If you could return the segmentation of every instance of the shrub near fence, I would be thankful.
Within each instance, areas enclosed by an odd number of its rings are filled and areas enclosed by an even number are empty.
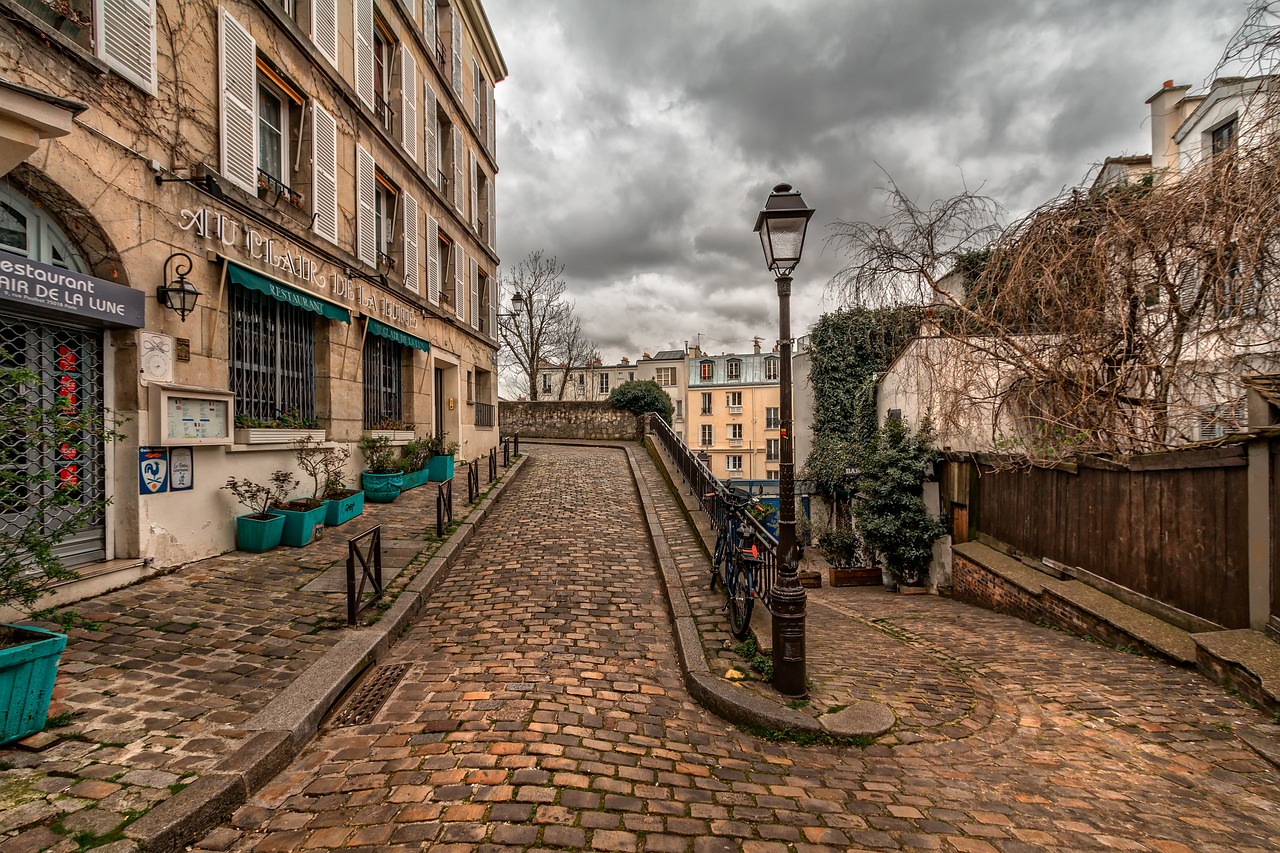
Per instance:
[[[1125,470],[1086,463],[1056,469],[996,470],[980,465],[980,475],[970,481],[969,509],[975,529],[1028,555],[1049,558],[1083,569],[1163,603],[1229,628],[1249,627],[1247,543],[1247,463],[1244,446],[1234,446],[1167,453],[1130,459]]]

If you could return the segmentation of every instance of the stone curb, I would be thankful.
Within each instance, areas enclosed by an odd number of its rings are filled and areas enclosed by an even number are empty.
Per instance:
[[[316,733],[321,721],[354,680],[381,657],[421,611],[428,597],[445,577],[459,552],[470,541],[480,523],[487,518],[493,505],[522,470],[527,456],[516,460],[489,495],[476,506],[461,525],[419,569],[376,625],[350,631],[242,727],[253,733],[239,749],[187,787],[157,805],[125,830],[125,835],[147,853],[176,853],[225,821],[258,789],[289,765]]]
[[[826,731],[813,717],[731,684],[713,675],[705,655],[695,621],[691,614],[673,555],[657,515],[652,497],[641,476],[634,448],[627,446],[625,450],[640,500],[652,547],[665,593],[684,682],[691,695],[706,708],[729,722],[795,733],[821,734]]]

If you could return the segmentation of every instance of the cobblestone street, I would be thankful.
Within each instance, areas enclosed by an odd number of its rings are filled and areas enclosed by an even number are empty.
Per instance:
[[[682,685],[666,609],[627,460],[621,450],[532,445],[528,463],[427,605],[422,617],[380,664],[404,664],[405,674],[371,723],[328,727],[292,764],[195,849],[277,851],[308,849],[709,851],[928,850],[983,852],[1126,850],[1166,853],[1275,850],[1280,833],[1280,776],[1232,735],[1233,727],[1264,718],[1198,675],[937,597],[897,596],[869,588],[814,591],[808,612],[814,705],[828,708],[864,697],[890,704],[900,720],[893,732],[869,747],[784,744],[733,728],[692,701]],[[692,597],[706,585],[698,551],[672,535],[680,516],[649,458],[637,454],[702,625],[719,617],[714,599]],[[720,637],[707,639],[716,669],[733,661]]]

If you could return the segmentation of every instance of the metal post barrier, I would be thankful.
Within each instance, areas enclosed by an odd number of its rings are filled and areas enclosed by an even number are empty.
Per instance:
[[[348,555],[346,565],[347,620],[349,626],[355,625],[358,615],[369,606],[381,598],[383,593],[381,538],[381,525],[377,525],[369,530],[350,539],[348,543]],[[363,601],[366,582],[372,585],[373,593],[368,602]],[[361,578],[357,588],[355,567],[358,561],[361,567]],[[360,547],[368,539],[368,548],[363,552]]]
[[[515,432],[513,439],[514,445],[514,450],[513,455],[518,458],[520,454],[519,443],[519,433]]]
[[[504,468],[510,467],[510,441],[509,437],[503,437],[502,439],[503,459],[502,464]]]
[[[436,512],[437,524],[437,537],[443,538],[447,527],[452,524],[453,519],[452,478],[440,483],[438,488]]]
[[[488,481],[491,485],[497,478],[497,465],[496,446],[490,449],[488,461]]]
[[[479,458],[478,457],[467,464],[467,482],[468,494],[467,503],[472,505],[479,497],[480,493]]]

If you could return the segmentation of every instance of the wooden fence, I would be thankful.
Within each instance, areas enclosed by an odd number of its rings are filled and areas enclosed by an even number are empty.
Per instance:
[[[1249,627],[1247,454],[1243,445],[1134,457],[1121,466],[1103,462],[1024,470],[997,470],[980,462],[950,463],[943,477],[944,494],[952,498],[951,517],[960,539],[977,531],[1029,555],[1048,558],[1083,569],[1149,597],[1228,628]]]

